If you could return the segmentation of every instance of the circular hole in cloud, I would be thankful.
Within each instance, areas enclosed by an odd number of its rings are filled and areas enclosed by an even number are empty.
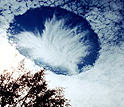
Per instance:
[[[93,65],[97,59],[99,55],[99,51],[100,47],[99,39],[97,35],[91,28],[91,27],[87,21],[83,18],[75,14],[64,9],[62,9],[58,7],[39,7],[41,8],[31,9],[27,11],[27,12],[22,15],[15,16],[13,21],[14,22],[10,23],[10,29],[9,27],[8,31],[10,34],[9,39],[13,41],[13,42],[17,44],[17,48],[20,52],[22,54],[32,60],[38,65],[42,66],[49,69],[57,74],[70,75],[77,74],[81,72],[83,72],[83,68],[84,66]]]

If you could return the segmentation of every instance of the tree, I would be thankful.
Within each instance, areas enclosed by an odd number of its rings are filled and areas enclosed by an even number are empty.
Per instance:
[[[69,100],[64,97],[64,89],[63,87],[59,87],[55,89],[48,89],[48,87],[45,78],[45,73],[44,75],[45,70],[42,70],[37,72],[33,74],[29,71],[25,70],[24,64],[24,60],[22,61],[21,61],[16,69],[11,73],[5,73],[0,75],[0,103],[1,107],[67,107],[72,106],[69,104]],[[16,72],[21,72],[24,73],[15,79],[13,78],[13,74]]]

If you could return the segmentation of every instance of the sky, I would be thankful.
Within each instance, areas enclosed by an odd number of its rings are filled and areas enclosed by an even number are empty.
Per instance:
[[[31,10],[31,8],[35,8],[44,6],[48,6],[52,7],[59,6],[63,9],[65,9],[82,17],[89,23],[91,28],[94,33],[96,33],[99,39],[101,49],[99,51],[99,57],[95,61],[92,66],[83,66],[83,72],[69,76],[62,75],[58,75],[48,70],[46,72],[46,79],[50,88],[54,88],[57,86],[61,86],[65,87],[65,96],[72,101],[71,102],[72,107],[123,107],[124,105],[124,79],[123,81],[124,75],[123,71],[124,69],[124,46],[123,39],[124,41],[123,34],[124,25],[123,16],[123,3],[119,0],[114,1],[108,0],[95,1],[95,0],[88,3],[84,1],[79,2],[68,2],[60,0],[56,1],[57,2],[52,1],[48,1],[48,3],[43,2],[29,1],[31,0],[25,1],[20,1],[20,2],[14,0],[8,1],[1,1],[0,6],[1,11],[0,20],[0,68],[1,72],[5,69],[14,69],[12,68],[18,65],[16,64],[25,57],[19,53],[16,49],[17,44],[12,42],[12,47],[8,42],[7,37],[8,39],[7,30],[10,26],[13,21],[14,16],[23,15],[27,10]],[[32,69],[39,69],[39,67],[35,66],[33,62],[27,59],[26,67]],[[63,32],[63,36],[68,37],[66,36],[67,32],[63,31],[61,27],[60,27],[59,31]],[[56,21],[57,25],[58,25],[63,23],[60,21]],[[51,63],[49,64],[47,58],[46,61],[49,66]],[[90,31],[91,31],[89,27],[85,27]],[[56,27],[55,22],[52,26]],[[30,32],[24,31],[23,34]],[[21,40],[26,38],[21,37],[20,39]],[[53,33],[57,32],[53,30]],[[22,35],[18,35],[19,38]],[[64,40],[68,40],[65,37]],[[37,55],[32,54],[36,57]],[[44,32],[48,33],[46,30]],[[72,43],[70,43],[70,44],[72,47]],[[61,48],[58,46],[59,50]],[[31,36],[34,37],[37,39],[35,36]],[[48,28],[47,26],[46,24],[46,28]],[[34,35],[33,33],[30,35]],[[84,7],[87,6],[87,8]]]

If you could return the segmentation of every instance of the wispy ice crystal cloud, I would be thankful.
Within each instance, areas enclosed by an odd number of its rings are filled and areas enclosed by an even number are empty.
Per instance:
[[[64,27],[64,20],[56,20],[56,18],[55,17],[50,20],[47,20],[45,24],[45,29],[44,29],[42,34],[40,34],[37,30],[35,33],[26,31],[19,34],[14,37],[17,39],[18,48],[21,50],[22,49],[26,49],[30,51],[28,53],[30,57],[31,55],[32,60],[37,59],[42,59],[43,63],[47,64],[53,68],[54,69],[60,68],[63,72],[68,71],[68,74],[77,74],[79,70],[77,64],[82,63],[82,58],[89,54],[88,49],[89,46],[86,43],[88,42],[80,38],[83,38],[87,32],[77,33],[77,30],[78,26],[73,28],[74,29],[70,29],[66,27]]]

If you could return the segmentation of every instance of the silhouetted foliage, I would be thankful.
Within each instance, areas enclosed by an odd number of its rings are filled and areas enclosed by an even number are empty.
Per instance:
[[[17,68],[18,70],[11,73],[4,73],[0,75],[0,103],[1,107],[37,107],[67,107],[72,106],[68,103],[70,102],[64,97],[64,88],[60,87],[55,89],[48,89],[47,84],[44,77],[44,70],[39,71],[34,74],[30,71],[26,72],[24,68],[24,61],[22,61]],[[14,78],[13,76],[15,72],[18,72],[21,71],[23,72],[23,75],[21,75],[15,79]]]

